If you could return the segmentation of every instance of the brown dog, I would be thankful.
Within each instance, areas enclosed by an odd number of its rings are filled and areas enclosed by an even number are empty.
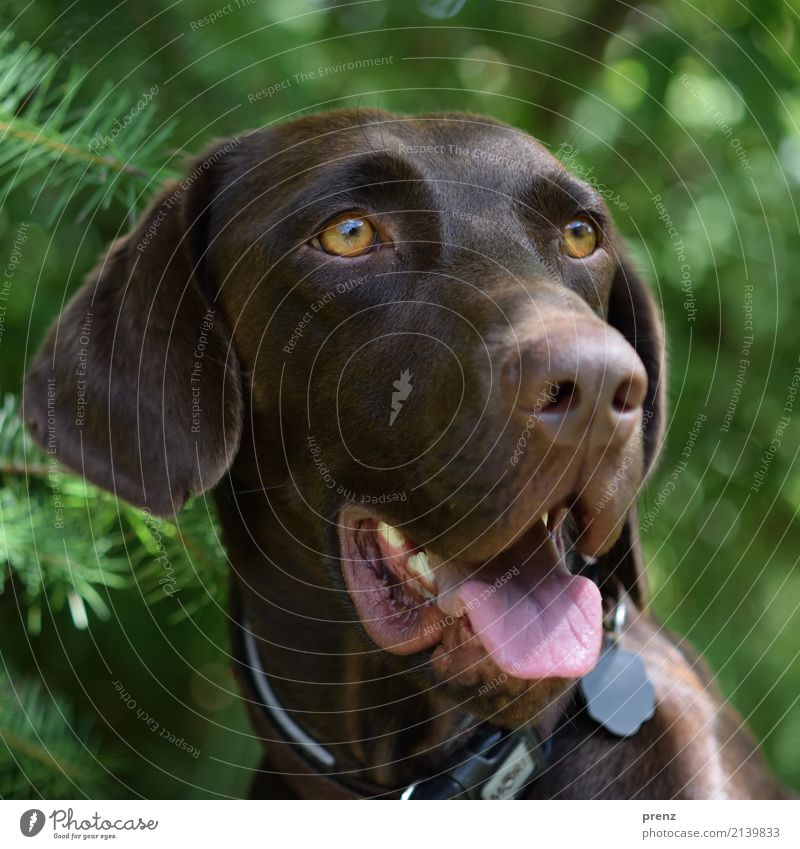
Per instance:
[[[172,515],[190,494],[214,489],[234,572],[234,640],[246,696],[268,752],[260,792],[266,795],[521,795],[540,797],[742,798],[783,796],[738,717],[721,701],[700,662],[647,615],[633,503],[658,448],[664,416],[663,337],[654,302],[628,264],[604,201],[526,134],[478,116],[341,111],[311,116],[221,144],[154,202],[133,234],[116,243],[58,320],[32,367],[25,387],[24,416],[39,440],[54,432],[60,459],[91,481],[156,514]],[[622,693],[611,678],[602,685],[634,727],[616,735],[579,694],[577,682],[594,668],[602,645],[620,646],[609,619],[628,613],[620,645],[643,660],[647,673]],[[655,714],[647,708],[648,677],[655,688]]]

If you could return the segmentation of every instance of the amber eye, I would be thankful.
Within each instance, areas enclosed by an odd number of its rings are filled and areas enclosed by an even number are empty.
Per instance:
[[[571,219],[561,230],[563,251],[572,258],[584,258],[593,253],[597,245],[597,232],[593,223],[585,217]]]
[[[320,234],[312,243],[328,253],[338,256],[356,257],[365,253],[376,243],[377,232],[367,218],[352,214],[344,214],[334,219]]]

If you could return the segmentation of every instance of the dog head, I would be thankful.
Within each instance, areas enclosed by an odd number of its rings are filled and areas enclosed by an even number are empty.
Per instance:
[[[470,114],[400,116],[377,112],[320,114],[233,139],[196,162],[184,181],[166,187],[130,236],[116,243],[55,323],[26,380],[23,415],[41,442],[51,442],[64,463],[95,483],[156,514],[172,514],[190,494],[210,490],[228,473],[231,493],[256,493],[267,534],[254,529],[252,538],[281,573],[259,590],[276,607],[366,638],[365,652],[392,656],[399,672],[494,721],[516,723],[546,709],[596,662],[601,643],[601,591],[585,573],[617,577],[641,604],[645,592],[636,540],[634,500],[660,442],[663,417],[662,330],[652,298],[626,259],[608,209],[593,187],[574,178],[541,144],[515,129]]]

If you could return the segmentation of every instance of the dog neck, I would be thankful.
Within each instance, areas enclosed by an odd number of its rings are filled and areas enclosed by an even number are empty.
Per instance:
[[[463,711],[441,704],[433,691],[415,687],[413,678],[403,674],[388,675],[385,660],[374,651],[365,654],[363,643],[339,624],[326,642],[327,652],[322,656],[314,641],[301,638],[300,628],[285,628],[287,619],[274,611],[268,616],[251,603],[243,607],[240,619],[234,615],[233,630],[239,630],[237,654],[249,683],[247,698],[256,702],[278,734],[270,734],[269,739],[300,740],[313,765],[324,771],[325,759],[314,756],[321,748],[336,764],[327,764],[329,771],[342,772],[374,785],[390,788],[408,784],[448,758],[475,726],[475,720]],[[291,648],[285,645],[290,634]]]

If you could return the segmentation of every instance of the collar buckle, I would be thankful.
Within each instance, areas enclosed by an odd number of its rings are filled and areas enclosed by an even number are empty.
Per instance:
[[[543,742],[535,730],[528,726],[509,732],[487,724],[479,726],[475,734],[465,748],[466,753],[447,771],[431,778],[411,785],[401,794],[403,800],[434,799],[470,799],[487,800],[520,798],[530,783],[539,776],[547,764],[550,745],[549,739]]]

